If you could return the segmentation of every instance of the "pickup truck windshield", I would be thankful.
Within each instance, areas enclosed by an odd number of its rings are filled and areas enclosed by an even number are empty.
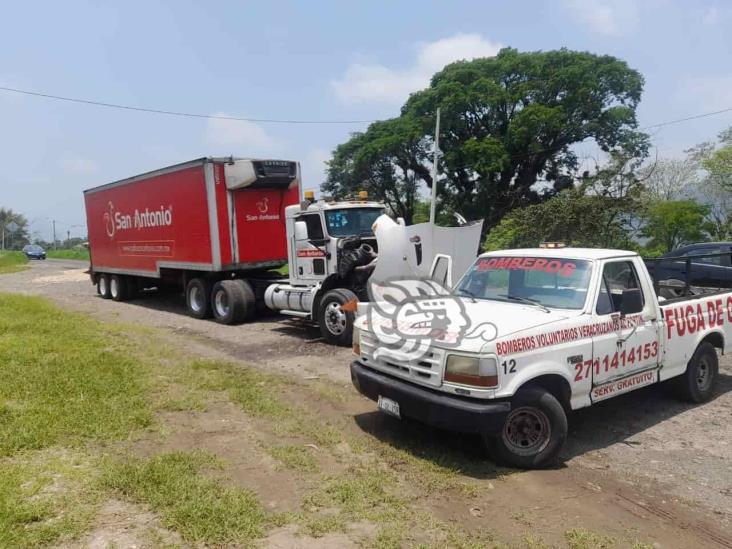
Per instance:
[[[333,237],[356,236],[373,236],[372,226],[374,222],[385,211],[381,208],[346,208],[342,209],[326,210],[325,217],[328,234]]]
[[[455,289],[456,295],[464,295],[479,299],[513,302],[535,303],[548,308],[571,309],[581,309],[585,304],[592,267],[590,261],[573,259],[545,257],[508,257],[492,256],[477,259]]]

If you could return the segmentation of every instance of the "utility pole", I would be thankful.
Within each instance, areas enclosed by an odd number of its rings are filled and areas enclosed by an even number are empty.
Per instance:
[[[441,154],[439,147],[440,119],[440,108],[438,107],[436,111],[436,124],[434,142],[433,159],[432,174],[431,172],[432,180],[432,197],[430,213],[430,222],[433,226],[435,224],[436,214],[437,189],[438,167],[438,161]]]
[[[56,219],[52,220],[53,230],[53,249],[55,250],[57,249],[56,240],[56,224],[55,220]]]
[[[70,230],[67,230],[67,239],[66,248],[68,249],[70,246]]]

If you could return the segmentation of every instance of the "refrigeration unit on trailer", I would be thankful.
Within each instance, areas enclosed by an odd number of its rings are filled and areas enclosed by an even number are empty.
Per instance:
[[[139,289],[175,284],[184,291],[188,312],[197,319],[212,316],[221,323],[238,323],[254,315],[257,296],[261,297],[272,276],[269,270],[286,265],[288,248],[285,225],[285,207],[299,202],[300,168],[294,161],[229,158],[202,158],[164,168],[90,189],[84,192],[91,261],[91,277],[102,297],[123,301]]]

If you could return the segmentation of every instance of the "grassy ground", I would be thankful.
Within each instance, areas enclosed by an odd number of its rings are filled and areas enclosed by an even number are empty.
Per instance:
[[[81,260],[90,260],[89,251],[84,249],[85,250],[70,249],[72,250],[47,250],[46,253],[48,258],[64,259]]]
[[[143,530],[133,544],[150,547],[177,544],[200,546],[248,546],[278,528],[294,529],[294,538],[316,546],[324,536],[351,536],[340,539],[375,547],[508,547],[489,530],[467,530],[454,523],[438,519],[427,504],[436,498],[469,508],[479,489],[473,478],[496,478],[510,473],[481,458],[471,465],[471,476],[462,475],[466,462],[423,443],[414,449],[409,440],[387,441],[363,433],[346,414],[324,414],[328,407],[340,404],[352,393],[320,381],[305,381],[272,374],[228,362],[194,359],[170,347],[157,332],[147,328],[100,323],[83,316],[62,311],[40,298],[0,294],[0,491],[0,547],[84,546],[104,528],[104,508],[115,501],[153,515],[160,527]],[[563,545],[578,549],[614,546],[615,538],[581,529],[566,531]],[[284,489],[293,509],[272,508],[269,503],[271,490]],[[542,538],[525,531],[523,541],[511,547],[546,547]],[[139,522],[132,516],[125,532]],[[117,512],[113,525],[122,520]]]
[[[0,274],[6,274],[21,271],[27,268],[27,263],[28,261],[25,255],[21,252],[0,252]]]

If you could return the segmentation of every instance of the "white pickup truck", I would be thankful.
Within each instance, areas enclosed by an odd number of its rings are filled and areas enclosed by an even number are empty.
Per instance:
[[[699,403],[712,398],[718,373],[717,351],[726,352],[732,345],[732,292],[720,292],[666,300],[657,297],[652,280],[641,257],[632,252],[608,249],[542,248],[493,252],[480,255],[447,296],[414,298],[392,303],[391,312],[400,318],[390,326],[378,326],[367,312],[379,303],[360,304],[351,374],[355,387],[390,415],[412,418],[443,429],[481,434],[496,460],[527,469],[555,464],[567,435],[567,413],[639,388],[669,380],[683,399]],[[416,345],[409,334],[421,334],[422,354],[414,355]],[[381,337],[391,329],[391,336],[403,329],[400,340]],[[434,322],[425,346],[423,327]],[[413,331],[403,324],[413,318]],[[466,321],[445,318],[465,315]]]

